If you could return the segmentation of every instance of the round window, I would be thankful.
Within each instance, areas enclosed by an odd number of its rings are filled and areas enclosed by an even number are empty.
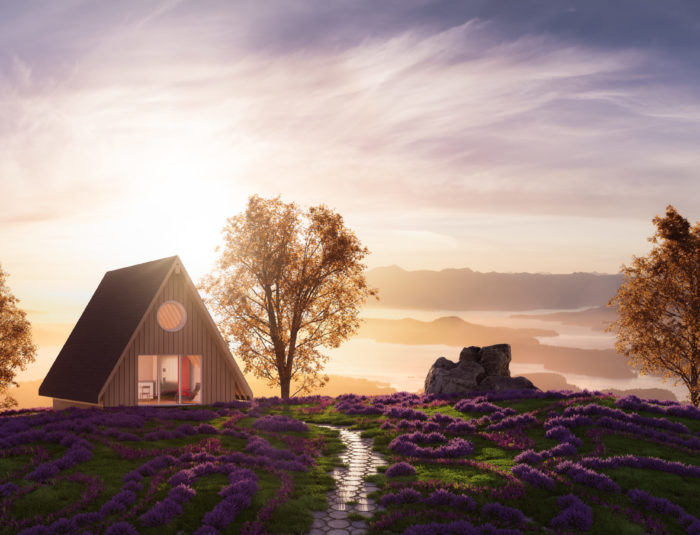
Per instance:
[[[183,328],[187,319],[186,309],[177,301],[167,301],[160,306],[157,313],[157,320],[159,325],[165,330],[171,332],[176,332]]]

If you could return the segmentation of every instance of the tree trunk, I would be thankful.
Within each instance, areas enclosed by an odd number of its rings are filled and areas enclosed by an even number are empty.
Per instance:
[[[280,395],[282,399],[289,399],[290,395],[290,379],[288,378],[280,378],[280,383],[281,393]]]
[[[290,395],[291,374],[286,373],[285,369],[278,371],[280,383],[280,397],[283,399],[289,399]]]
[[[692,389],[690,389],[690,400],[692,405],[700,408],[700,389],[699,390],[696,385],[696,387]]]

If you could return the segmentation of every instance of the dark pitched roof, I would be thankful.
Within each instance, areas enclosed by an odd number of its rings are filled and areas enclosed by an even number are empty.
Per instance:
[[[98,404],[98,397],[101,390],[166,277],[178,256],[174,256],[111,271],[106,273],[40,387],[39,395]]]

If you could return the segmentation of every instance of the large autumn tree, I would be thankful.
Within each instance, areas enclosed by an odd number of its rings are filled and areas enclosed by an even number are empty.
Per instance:
[[[267,380],[270,385],[279,385],[282,398],[310,392],[313,387],[325,385],[329,378],[322,373],[328,357],[321,352],[323,348],[335,348],[359,329],[359,311],[366,298],[377,293],[366,284],[362,260],[369,252],[345,225],[341,216],[325,206],[316,206],[303,209],[293,203],[284,203],[279,198],[269,199],[251,196],[244,213],[230,218],[224,229],[224,243],[214,271],[203,279],[201,286],[205,293],[205,300],[217,317],[220,328],[244,363],[245,371]],[[289,392],[293,383],[297,391]]]
[[[32,342],[31,335],[31,327],[25,313],[17,306],[18,300],[6,285],[6,274],[0,266],[0,408],[10,408],[18,404],[9,394],[9,388],[15,384],[14,379],[17,370],[24,370],[27,364],[33,362],[36,356],[36,348]]]
[[[617,334],[616,350],[628,357],[630,364],[640,368],[641,373],[661,373],[665,377],[684,382],[690,393],[690,401],[696,407],[700,405],[700,221],[692,226],[669,204],[664,217],[657,216],[653,220],[657,232],[649,239],[654,245],[646,257],[634,257],[630,266],[621,266],[625,280],[608,306],[618,306],[618,319],[608,328]]]

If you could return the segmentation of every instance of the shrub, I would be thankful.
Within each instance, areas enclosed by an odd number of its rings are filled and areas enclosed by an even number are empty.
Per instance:
[[[387,477],[408,476],[412,476],[416,474],[416,470],[413,466],[406,462],[400,462],[391,466],[386,470],[385,474]]]

